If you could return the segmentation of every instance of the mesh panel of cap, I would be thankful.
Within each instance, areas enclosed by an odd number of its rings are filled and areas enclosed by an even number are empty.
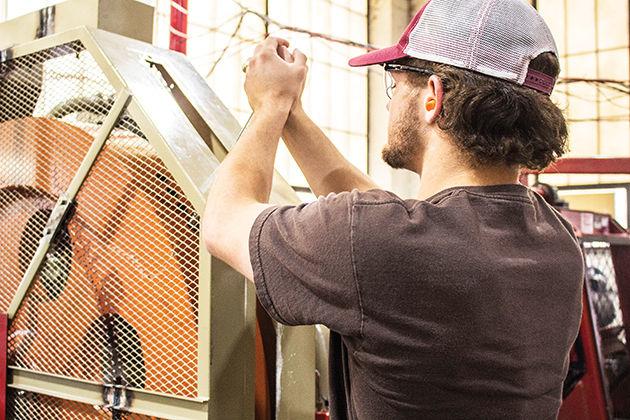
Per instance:
[[[471,0],[463,1],[431,0],[415,28],[410,32],[409,43],[404,52],[413,57],[460,67],[523,84],[531,60],[543,52],[552,52],[557,55],[556,46],[549,29],[533,7],[522,0]]]

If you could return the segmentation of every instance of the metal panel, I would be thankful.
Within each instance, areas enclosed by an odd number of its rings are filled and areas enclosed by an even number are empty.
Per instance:
[[[87,382],[82,382],[53,375],[45,374],[19,369],[13,369],[11,382],[8,387],[15,390],[27,391],[100,407],[104,407],[103,400],[103,387],[99,384],[95,384]],[[133,392],[132,396],[131,407],[127,409],[127,413],[136,413],[168,419],[184,420],[207,419],[208,404],[199,401],[143,392]],[[108,404],[107,407],[114,408],[114,404]],[[119,399],[119,404],[125,402]],[[246,414],[243,418],[250,418]]]
[[[75,198],[102,147],[127,105],[130,96],[126,91],[122,91],[116,97],[111,110],[103,122],[79,167],[74,174],[67,191],[61,192],[57,201],[50,214],[37,248],[24,274],[7,311],[9,318],[13,318],[17,310],[21,305],[24,298],[31,285],[33,278],[42,265],[45,256],[48,260],[45,265],[49,265],[51,258],[48,252],[54,240],[56,245],[67,236],[66,225],[66,219],[72,210]],[[58,256],[55,251],[53,264],[57,265],[66,261],[57,261]],[[45,143],[45,139],[40,139],[39,144]],[[58,161],[63,165],[63,160]]]
[[[60,419],[75,420],[123,418],[127,420],[160,420],[159,417],[148,416],[140,414],[128,413],[123,414],[118,410],[100,407],[88,404],[56,398],[41,394],[20,390],[11,390],[8,395],[9,401],[11,402],[8,408],[8,413],[11,419],[16,420],[53,419]]]
[[[52,28],[56,34],[84,25],[98,28],[151,43],[153,36],[153,7],[135,0],[65,0],[52,7]],[[1,23],[0,28],[0,48],[5,48],[30,41],[36,38],[40,24],[40,10]],[[3,20],[0,11],[0,22]]]
[[[199,234],[199,217],[154,150],[147,141],[127,129],[128,121],[110,136],[76,199],[76,209],[67,223],[69,241],[55,251],[57,261],[72,262],[67,279],[56,280],[57,266],[45,267],[13,323],[11,333],[19,333],[20,339],[11,341],[15,355],[11,365],[87,380],[189,397],[197,397],[197,333]],[[76,360],[82,360],[82,366],[76,365]]]
[[[586,289],[589,300],[592,320],[593,333],[601,378],[603,385],[603,394],[609,416],[612,419],[614,410],[610,393],[618,386],[630,367],[626,329],[620,304],[618,284],[612,258],[611,248],[609,242],[582,242],[586,269]]]
[[[79,41],[74,41],[19,57],[2,64],[2,77],[0,81],[0,189],[0,221],[6,229],[1,241],[0,254],[5,264],[0,265],[0,275],[5,285],[0,290],[0,311],[6,312],[24,271],[38,246],[45,223],[53,208],[57,196],[65,192],[88,150],[99,127],[82,121],[81,114],[107,115],[113,103],[109,98],[114,92],[90,54]]]
[[[550,174],[558,173],[565,174],[630,174],[630,158],[609,158],[595,157],[593,158],[567,158],[561,159],[552,164],[541,173]],[[528,173],[537,173],[537,171],[525,171]]]

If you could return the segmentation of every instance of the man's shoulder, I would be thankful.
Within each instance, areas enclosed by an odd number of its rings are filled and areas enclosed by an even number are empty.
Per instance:
[[[351,191],[337,192],[332,192],[326,195],[320,195],[314,203],[320,206],[346,206],[351,207],[357,205],[363,206],[368,205],[390,204],[392,203],[399,204],[406,206],[408,200],[404,200],[394,193],[392,192],[381,189],[372,189],[365,191],[355,189]]]
[[[360,191],[355,189],[351,192],[352,202],[353,205],[369,205],[392,204],[400,204],[406,207],[406,201],[401,198],[393,192],[381,189],[372,189],[365,191]]]

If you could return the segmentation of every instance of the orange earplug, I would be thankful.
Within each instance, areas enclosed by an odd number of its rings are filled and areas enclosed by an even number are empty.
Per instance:
[[[436,103],[434,99],[430,99],[432,100],[427,101],[425,105],[425,107],[427,111],[431,111],[435,109],[436,105]]]

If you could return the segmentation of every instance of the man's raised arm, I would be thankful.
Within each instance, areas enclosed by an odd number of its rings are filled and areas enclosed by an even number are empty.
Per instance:
[[[370,177],[358,169],[343,156],[318,126],[310,119],[301,106],[299,98],[294,105],[282,133],[286,146],[304,174],[313,192],[316,196],[328,194],[332,192],[350,191],[356,189],[363,191],[378,187]],[[299,57],[300,61],[305,61],[306,57],[296,49],[292,56],[285,48],[281,48],[280,53],[285,60],[291,62]]]

